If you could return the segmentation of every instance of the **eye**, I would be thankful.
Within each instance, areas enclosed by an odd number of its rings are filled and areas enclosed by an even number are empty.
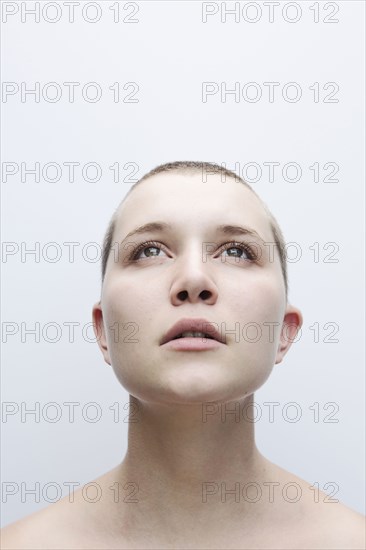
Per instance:
[[[154,241],[145,241],[147,242],[140,243],[132,252],[129,258],[130,261],[138,261],[146,259],[153,257],[161,257],[159,251],[163,250],[162,244],[158,242]],[[225,243],[222,247],[223,251],[229,251],[235,250],[240,252],[238,254],[234,254],[228,253],[228,256],[234,258],[237,260],[254,261],[258,258],[255,253],[251,247],[247,243],[241,242],[231,242]],[[141,257],[141,253],[145,252],[148,251],[145,257]],[[154,250],[159,253],[153,253]]]
[[[239,254],[229,254],[229,257],[234,257],[237,261],[237,259],[242,260],[253,261],[257,259],[256,255],[252,249],[247,243],[241,242],[230,242],[223,245],[224,251],[230,251],[234,250],[239,251]]]
[[[161,245],[161,244],[155,241],[147,241],[138,245],[133,251],[129,259],[132,261],[136,261],[140,260],[141,253],[146,251],[150,251],[146,256],[146,258],[141,259],[145,259],[149,257],[159,257],[159,254],[151,254],[150,252],[155,249],[156,250],[162,250]]]

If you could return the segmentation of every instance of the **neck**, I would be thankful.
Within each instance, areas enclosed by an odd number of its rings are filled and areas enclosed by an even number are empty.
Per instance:
[[[171,405],[143,403],[130,396],[130,403],[137,409],[136,422],[129,423],[128,450],[123,464],[128,472],[146,480],[150,484],[155,484],[154,475],[159,477],[159,485],[186,487],[188,492],[195,488],[201,492],[201,485],[206,480],[221,480],[240,479],[251,479],[261,456],[255,446],[254,425],[249,419],[253,418],[253,396],[238,401],[225,403],[202,403],[194,405]]]
[[[211,540],[215,544],[221,539],[223,549],[231,539],[234,545],[246,533],[261,532],[266,521],[273,513],[273,504],[268,504],[264,498],[256,500],[256,486],[265,491],[265,484],[277,478],[278,469],[260,454],[255,445],[253,415],[253,396],[226,403],[176,404],[164,404],[139,401],[130,396],[131,409],[127,452],[121,464],[100,478],[103,488],[103,495],[109,496],[91,509],[93,524],[105,530],[106,540],[117,541],[124,547],[125,541],[137,548],[145,547],[147,540],[154,547],[160,548],[169,543],[173,547],[187,547],[187,536],[192,547],[208,547]]]
[[[243,514],[249,523],[258,516],[260,503],[256,505],[240,496],[246,483],[252,486],[248,493],[253,499],[253,484],[260,484],[271,479],[270,464],[259,452],[255,445],[253,416],[253,395],[235,402],[179,405],[154,404],[138,401],[131,396],[130,401],[137,413],[130,417],[127,453],[122,463],[109,473],[108,483],[120,482],[121,496],[132,495],[132,498],[119,498],[120,505],[111,506],[110,515],[118,533],[136,529],[141,530],[141,518],[144,518],[144,534],[153,531],[173,537],[196,527],[197,517],[204,521],[205,527],[198,537],[207,535],[207,527],[213,532],[226,521],[229,531],[235,525],[238,530],[243,528]]]

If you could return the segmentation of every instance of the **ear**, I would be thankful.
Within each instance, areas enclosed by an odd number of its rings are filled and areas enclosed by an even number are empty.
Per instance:
[[[291,346],[293,342],[296,338],[297,334],[301,327],[303,323],[303,318],[300,310],[289,304],[287,304],[285,312],[284,319],[282,326],[280,340],[278,347],[275,364],[277,364],[281,362]]]
[[[106,333],[103,320],[103,314],[100,301],[93,306],[92,314],[93,322],[93,327],[96,338],[100,349],[103,355],[105,362],[111,365],[111,362],[108,349],[107,342]]]

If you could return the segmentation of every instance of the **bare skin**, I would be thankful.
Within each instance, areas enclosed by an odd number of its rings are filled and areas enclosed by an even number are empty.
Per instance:
[[[256,480],[263,492],[262,497],[258,502],[248,504],[244,499],[242,489],[246,482],[240,483],[240,498],[235,499],[235,494],[228,494],[226,502],[221,502],[225,494],[219,492],[202,503],[202,486],[196,486],[197,506],[192,505],[193,501],[192,495],[181,498],[183,490],[176,489],[174,506],[170,511],[172,487],[168,487],[167,498],[164,497],[164,486],[151,498],[142,496],[143,488],[139,483],[139,490],[131,499],[138,498],[138,503],[129,502],[125,491],[121,491],[121,501],[124,497],[126,502],[114,503],[114,494],[109,488],[118,481],[123,488],[131,479],[126,472],[123,463],[95,480],[106,497],[94,504],[84,501],[81,489],[74,493],[74,502],[67,496],[57,503],[12,524],[2,529],[2,550],[16,550],[119,549],[193,549],[236,549],[257,550],[283,549],[326,550],[365,549],[365,522],[364,517],[340,503],[333,502],[320,490],[316,495],[310,488],[311,484],[289,473],[262,457],[263,473]],[[301,494],[298,502],[287,502],[282,495],[283,488],[287,483],[296,484],[294,492],[288,489],[287,500],[295,499]],[[256,493],[249,490],[245,499],[256,499]],[[272,503],[270,499],[269,481],[273,482]],[[226,482],[227,490],[234,488],[235,483]]]
[[[86,502],[81,490],[75,491],[73,503],[69,497],[3,529],[2,549],[271,549],[365,549],[363,516],[338,502],[331,502],[325,493],[310,489],[315,480],[308,483],[267,460],[258,450],[255,443],[254,424],[241,415],[238,423],[232,415],[211,414],[203,421],[203,405],[212,404],[232,410],[236,404],[250,414],[254,393],[267,379],[274,365],[281,362],[303,321],[300,311],[287,302],[278,254],[271,262],[264,247],[260,261],[252,261],[247,257],[237,258],[222,251],[222,245],[239,237],[212,233],[219,224],[246,224],[262,237],[257,243],[273,241],[267,217],[258,198],[239,183],[229,178],[224,185],[216,174],[203,184],[199,174],[164,174],[153,177],[134,190],[121,207],[114,240],[120,242],[136,227],[159,220],[174,225],[169,231],[155,230],[127,239],[132,246],[154,240],[147,248],[159,246],[159,254],[140,257],[132,263],[125,255],[116,262],[109,258],[101,299],[93,308],[93,319],[99,345],[106,363],[112,366],[119,381],[130,393],[131,403],[138,408],[137,422],[129,423],[128,450],[122,463],[96,480],[103,495],[97,503]],[[242,325],[255,321],[261,326],[277,322],[273,338],[263,338],[254,344],[227,332],[227,343],[214,350],[176,352],[161,345],[161,338],[176,321],[184,317],[195,318],[203,317],[218,324],[224,321],[229,330],[238,322]],[[108,328],[130,322],[139,327],[137,344],[116,337]],[[203,242],[215,244],[202,262]],[[120,487],[119,499],[111,488]]]

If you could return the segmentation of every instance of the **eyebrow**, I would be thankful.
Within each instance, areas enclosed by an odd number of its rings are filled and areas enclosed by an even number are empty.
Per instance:
[[[227,235],[239,234],[242,235],[247,235],[258,238],[264,242],[263,238],[252,228],[246,227],[239,225],[224,224],[216,227],[216,232]],[[150,232],[172,230],[174,225],[164,222],[151,222],[136,228],[127,234],[123,241],[134,235]]]

